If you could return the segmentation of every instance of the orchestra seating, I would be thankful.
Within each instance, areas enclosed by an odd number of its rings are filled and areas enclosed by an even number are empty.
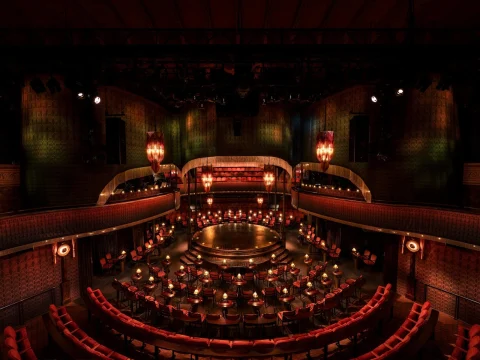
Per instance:
[[[5,358],[9,360],[36,360],[37,357],[31,347],[27,332],[25,327],[22,327],[16,330],[11,326],[7,326],[4,330],[4,342],[3,351],[6,356]]]
[[[448,356],[448,359],[455,360],[476,360],[480,359],[480,324],[476,324],[469,328],[459,325],[458,330],[456,336],[456,340],[454,349],[451,355]]]
[[[307,353],[312,349],[324,348],[325,359],[328,353],[328,345],[335,343],[347,338],[356,338],[358,333],[377,327],[380,322],[390,316],[393,298],[393,294],[390,283],[385,286],[379,286],[373,297],[360,310],[349,317],[323,328],[318,328],[307,333],[272,339],[263,339],[250,341],[244,340],[227,340],[193,337],[164,330],[145,324],[122,313],[105,298],[100,290],[94,290],[87,288],[87,296],[85,300],[90,312],[106,325],[124,335],[126,341],[130,337],[151,345],[155,346],[155,355],[158,359],[159,349],[172,351],[172,357],[176,352],[192,354],[198,356],[217,356],[239,358],[248,358],[254,356],[266,356],[285,355],[300,353]]]
[[[413,355],[414,351],[410,348],[414,345],[417,349],[420,341],[421,343],[421,335],[426,332],[432,312],[431,304],[426,302],[422,305],[414,303],[410,312],[406,319],[396,332],[381,344],[371,351],[355,359],[356,360],[390,359],[404,359],[408,355]],[[431,319],[436,323],[436,318]]]
[[[59,346],[68,354],[75,358],[128,360],[129,358],[110,349],[99,343],[89,336],[72,320],[65,307],[57,307],[52,304],[49,308],[49,314],[44,317],[44,321],[49,333]]]

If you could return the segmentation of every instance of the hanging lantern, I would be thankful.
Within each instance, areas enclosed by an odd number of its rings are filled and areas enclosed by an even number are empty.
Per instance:
[[[317,158],[320,163],[322,171],[326,171],[333,156],[334,150],[334,131],[321,131],[317,136],[317,141],[316,152]]]
[[[213,168],[210,164],[210,166],[206,166],[202,167],[202,181],[204,188],[205,192],[209,192],[211,188],[213,181]]]
[[[209,195],[207,198],[207,200],[206,200],[208,205],[211,206],[213,203],[213,196]]]
[[[274,171],[274,166],[272,165],[265,165],[264,170],[264,181],[267,192],[270,192],[273,186],[275,180]]]
[[[154,173],[158,173],[160,170],[160,163],[163,161],[165,153],[163,133],[159,132],[147,132],[146,153],[151,166]]]
[[[260,205],[262,205],[264,201],[264,198],[260,195],[258,195],[257,198],[257,203]]]

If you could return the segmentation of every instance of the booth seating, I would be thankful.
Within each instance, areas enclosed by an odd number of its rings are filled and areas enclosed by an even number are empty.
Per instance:
[[[27,332],[25,327],[22,327],[16,330],[11,326],[7,326],[4,330],[4,352],[7,360],[36,360],[37,357],[31,347]]]
[[[122,313],[106,300],[101,291],[87,288],[87,297],[85,301],[91,313],[104,323],[123,335],[127,341],[129,337],[154,346],[155,350],[155,358],[158,358],[160,349],[172,351],[172,356],[177,352],[207,357],[216,356],[228,357],[238,359],[259,356],[274,356],[281,355],[286,356],[297,353],[308,353],[312,349],[324,348],[325,359],[328,357],[328,345],[350,337],[356,338],[358,333],[377,327],[382,320],[389,317],[393,299],[390,283],[385,286],[379,286],[375,294],[369,302],[353,315],[327,327],[315,329],[310,332],[277,339],[263,339],[250,341],[242,340],[222,340],[188,336],[153,327],[136,320]],[[308,309],[308,316],[313,316],[312,312]]]
[[[408,316],[398,330],[384,342],[371,351],[355,359],[356,360],[389,359],[404,359],[408,355],[413,355],[415,352],[409,353],[408,351],[411,345],[418,345],[420,335],[424,330],[431,316],[432,312],[431,303],[426,302],[422,305],[414,303]]]
[[[458,330],[456,336],[456,340],[454,349],[451,355],[448,356],[448,359],[455,360],[476,360],[480,359],[480,324],[476,324],[469,328],[462,325],[458,325]]]
[[[49,308],[49,312],[48,316],[44,316],[44,321],[51,336],[66,353],[71,355],[75,358],[102,359],[128,360],[129,358],[110,349],[99,343],[89,336],[72,320],[65,307],[61,307],[57,308],[55,305],[51,304]]]

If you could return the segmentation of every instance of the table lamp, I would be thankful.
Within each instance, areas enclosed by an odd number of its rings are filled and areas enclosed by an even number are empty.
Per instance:
[[[337,264],[336,263],[333,267],[333,268],[335,272],[338,271],[339,268]]]
[[[194,295],[197,296],[198,296],[199,292],[199,290],[197,289],[194,290]]]
[[[126,253],[126,251],[124,250],[120,253],[123,255],[127,254]]]
[[[321,242],[321,246],[324,247],[325,247],[325,242],[323,239]]]
[[[275,254],[272,254],[271,258],[274,260],[275,260],[276,256]]]
[[[172,283],[171,282],[168,286],[168,288],[171,292],[173,288],[174,287]]]
[[[199,260],[201,260],[201,255],[198,255],[197,258]]]
[[[223,264],[226,264],[226,259],[223,259]]]
[[[153,275],[152,277],[151,275],[148,280],[149,280],[150,283],[153,283],[154,279]]]
[[[268,270],[268,275],[272,275],[273,274],[273,270],[271,269]]]
[[[288,292],[288,290],[289,289],[285,288],[284,287],[283,292],[286,296]]]
[[[309,259],[309,255],[307,254],[305,254],[305,260],[308,260]]]
[[[328,279],[328,274],[327,273],[323,273],[322,276],[322,277],[324,280]]]
[[[251,257],[249,260],[250,265],[251,264],[253,263],[253,259]]]
[[[242,280],[240,279],[242,278],[240,273],[238,273],[237,278],[238,280]]]
[[[227,300],[228,296],[227,293],[224,293],[222,296],[223,300]]]
[[[136,271],[137,275],[138,277],[141,273],[141,269],[139,268],[138,267]]]
[[[256,299],[258,298],[258,296],[257,292],[254,292],[253,294],[253,298]]]
[[[182,264],[180,267],[180,271],[184,272],[182,271],[184,271],[184,267]]]
[[[353,249],[352,247],[352,252],[355,254],[357,251],[355,247]]]
[[[307,287],[310,288],[313,286],[312,282],[307,282]]]
[[[170,256],[168,255],[167,254],[165,258],[168,262],[170,260]]]
[[[292,261],[291,265],[290,265],[293,270],[295,267],[295,265]]]

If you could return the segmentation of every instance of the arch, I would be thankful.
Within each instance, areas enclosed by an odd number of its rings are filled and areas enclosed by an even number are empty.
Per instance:
[[[99,195],[96,205],[105,205],[111,195],[119,185],[133,179],[154,175],[154,174],[150,166],[135,168],[127,170],[118,174],[104,187]],[[179,173],[179,168],[173,164],[162,164],[161,167],[161,171],[169,171],[173,167]]]
[[[359,189],[367,203],[371,203],[372,199],[371,192],[368,187],[364,181],[360,176],[349,169],[341,166],[335,165],[330,165],[325,173],[344,178],[348,179],[350,181]],[[323,172],[321,169],[320,164],[315,162],[302,162],[295,166],[299,167],[303,165],[303,170],[310,170],[319,172]]]
[[[262,167],[266,164],[274,165],[283,169],[292,177],[292,168],[288,162],[280,158],[265,156],[213,156],[211,157],[204,157],[191,160],[184,165],[181,173],[183,178],[188,172],[188,171],[194,168],[205,166],[207,163],[216,167]]]

